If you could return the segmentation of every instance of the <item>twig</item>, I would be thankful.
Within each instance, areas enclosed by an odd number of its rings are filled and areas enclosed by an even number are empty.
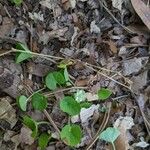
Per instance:
[[[60,131],[55,123],[48,112],[45,110],[43,112],[49,121],[57,132],[60,134]]]
[[[118,81],[117,81],[114,79],[99,71],[95,69],[94,68],[87,65],[86,65],[88,68],[96,72],[105,77],[118,84],[130,90],[132,89],[128,86],[127,86],[124,84]]]
[[[134,34],[136,32],[134,32],[125,26],[120,23],[110,11],[103,3],[103,2],[100,1],[102,0],[99,0],[100,5],[104,7],[104,8],[111,16],[118,24],[128,32]]]
[[[6,52],[0,54],[0,58],[1,57],[5,55],[9,54],[13,52],[13,50],[10,50]]]
[[[111,104],[109,101],[108,106],[108,111],[105,113],[102,123],[97,132],[90,143],[87,147],[86,150],[88,150],[92,147],[99,137],[99,135],[105,128],[108,122],[110,114],[111,108]]]
[[[47,94],[43,94],[48,97],[51,95],[57,94],[58,93],[67,91],[75,89],[87,89],[87,87],[69,87],[71,88],[67,88],[63,89],[53,92]]]

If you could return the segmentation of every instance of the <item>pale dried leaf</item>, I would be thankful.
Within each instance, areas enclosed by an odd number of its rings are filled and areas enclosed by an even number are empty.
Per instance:
[[[145,142],[143,137],[140,138],[141,141],[137,143],[135,143],[135,146],[138,147],[145,148],[149,146],[150,144],[146,142]]]
[[[124,1],[125,0],[112,0],[112,4],[114,8],[116,8],[121,11],[122,9],[122,5]]]
[[[29,145],[33,144],[34,140],[35,139],[31,136],[32,132],[29,128],[26,127],[22,127],[21,130],[20,136],[20,140],[21,142]]]
[[[96,24],[95,20],[91,22],[90,27],[90,32],[93,33],[99,34],[100,33],[100,29]]]
[[[148,61],[148,57],[142,57],[140,58],[136,58],[128,60],[125,60],[123,63],[123,73],[126,77],[126,75],[131,75],[133,73],[137,73],[146,65]]]
[[[10,124],[10,125],[12,129],[15,125],[17,121],[16,114],[16,113],[15,109],[11,106],[9,102],[8,102],[10,98],[6,97],[1,99],[0,100],[0,121],[2,119],[6,121]]]
[[[132,129],[130,128],[134,125],[133,118],[129,117],[125,116],[127,117],[119,117],[114,124],[114,127],[118,128],[121,134],[119,136],[115,142],[116,148],[116,150],[128,150],[129,148],[127,133],[127,130]]]
[[[85,122],[85,124],[88,123],[89,119],[93,116],[94,113],[98,112],[99,107],[99,103],[98,105],[92,105],[91,107],[87,108],[82,108],[80,114],[80,118],[82,123],[84,124]]]
[[[136,12],[142,20],[144,23],[148,28],[150,31],[150,8],[141,0],[131,0],[131,2]]]

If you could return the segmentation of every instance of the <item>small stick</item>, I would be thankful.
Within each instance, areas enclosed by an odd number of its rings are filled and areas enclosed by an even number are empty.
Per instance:
[[[46,111],[48,110],[44,110],[43,112],[49,121],[57,132],[60,134],[60,131],[55,123],[48,112]]]
[[[58,93],[63,92],[70,90],[77,89],[87,89],[87,87],[72,87],[63,89],[53,92],[52,92],[44,95],[47,96],[53,95]]]

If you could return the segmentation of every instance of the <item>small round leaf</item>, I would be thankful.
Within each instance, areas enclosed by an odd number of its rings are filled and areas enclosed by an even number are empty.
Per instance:
[[[23,95],[22,95],[17,99],[17,103],[20,108],[22,111],[26,111],[27,107],[27,97]]]
[[[47,133],[42,133],[39,138],[38,140],[38,144],[41,149],[42,150],[44,150],[46,147],[50,139],[50,135]]]
[[[72,116],[79,114],[81,109],[80,104],[71,97],[69,96],[67,96],[63,98],[60,102],[60,109],[64,112],[65,112]]]
[[[62,85],[63,84],[65,83],[65,79],[62,73],[58,72],[53,72],[53,75],[58,84]]]
[[[31,100],[33,108],[37,110],[44,111],[42,110],[46,109],[47,105],[47,98],[43,95],[39,93],[35,93],[32,97],[32,102]]]
[[[61,139],[65,141],[68,145],[73,146],[75,146],[80,143],[82,135],[81,129],[79,125],[78,125],[72,124],[74,125],[67,125],[64,127],[63,128],[60,135],[61,135]]]
[[[100,100],[105,100],[109,98],[112,93],[113,92],[106,88],[101,88],[98,92],[98,96]]]
[[[49,73],[46,77],[45,82],[46,86],[51,90],[55,90],[57,87],[57,82],[54,77],[53,73]]]
[[[99,137],[101,139],[106,141],[107,142],[113,143],[117,138],[120,134],[120,132],[117,128],[111,127],[109,127],[101,133]]]

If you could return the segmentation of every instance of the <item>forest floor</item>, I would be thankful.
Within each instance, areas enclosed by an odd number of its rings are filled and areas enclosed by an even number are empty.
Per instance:
[[[0,0],[0,150],[95,150],[150,150],[150,44],[150,7],[149,0],[46,0]]]

